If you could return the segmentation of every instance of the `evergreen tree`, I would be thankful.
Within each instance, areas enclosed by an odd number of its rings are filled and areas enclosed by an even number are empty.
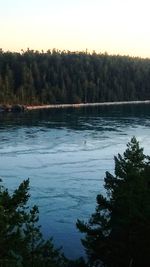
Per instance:
[[[38,215],[39,211],[37,206],[33,206],[30,210],[27,204],[29,197],[29,180],[27,180],[22,182],[18,188],[11,194],[10,194],[6,188],[1,185],[0,190],[0,266],[11,267],[15,266],[34,267],[42,266],[57,267],[66,267],[67,261],[62,254],[59,249],[55,249],[51,239],[45,241],[42,236],[42,234],[38,225]]]
[[[150,264],[150,257],[149,259],[150,251],[150,158],[143,153],[143,148],[140,148],[138,142],[134,136],[127,145],[127,148],[123,155],[118,154],[118,156],[114,158],[115,162],[115,174],[113,175],[106,171],[105,183],[104,186],[107,192],[106,197],[101,194],[97,196],[97,206],[95,212],[87,223],[79,220],[77,222],[77,228],[83,233],[85,233],[85,237],[82,241],[87,253],[89,262],[89,266],[124,267],[148,267]]]

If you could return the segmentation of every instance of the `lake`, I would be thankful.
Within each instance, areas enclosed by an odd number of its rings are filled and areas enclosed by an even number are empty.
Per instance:
[[[85,254],[80,242],[81,235],[77,230],[75,225],[77,218],[87,220],[95,208],[97,193],[105,193],[103,186],[103,180],[105,176],[105,171],[107,170],[113,173],[114,167],[113,157],[118,153],[122,153],[126,149],[126,144],[134,134],[145,149],[145,154],[150,154],[150,104],[139,104],[137,105],[109,106],[74,109],[60,109],[33,111],[18,114],[8,113],[0,113],[0,175],[5,185],[12,190],[18,186],[23,179],[30,178],[30,192],[31,196],[30,205],[37,204],[40,210],[40,222],[45,239],[53,235],[55,246],[63,246],[66,257],[75,258]]]

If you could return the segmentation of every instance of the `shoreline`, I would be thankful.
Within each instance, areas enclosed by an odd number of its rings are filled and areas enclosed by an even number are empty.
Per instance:
[[[122,105],[139,104],[150,104],[150,100],[146,100],[140,101],[140,100],[138,101],[126,101],[110,102],[103,102],[91,103],[87,103],[71,104],[58,104],[42,105],[35,105],[25,106],[25,109],[30,111],[32,110],[49,109],[56,109],[73,108],[87,107],[98,106],[103,106],[118,105]]]
[[[103,102],[89,103],[63,104],[54,104],[36,105],[26,105],[16,104],[12,105],[8,104],[0,104],[0,112],[20,112],[36,110],[51,109],[57,109],[76,108],[92,107],[101,106],[111,106],[124,105],[143,104],[150,104],[150,100],[142,100],[137,101],[125,101],[107,102]]]

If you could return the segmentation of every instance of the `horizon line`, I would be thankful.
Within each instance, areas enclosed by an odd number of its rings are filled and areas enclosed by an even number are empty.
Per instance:
[[[110,53],[106,51],[102,51],[102,52],[86,48],[86,49],[79,50],[65,49],[52,48],[46,49],[35,49],[27,47],[26,49],[22,49],[24,48],[13,50],[15,49],[5,49],[1,47],[0,48],[0,52],[7,53],[16,53],[23,54],[27,52],[31,52],[36,53],[45,54],[49,52],[56,52],[62,54],[60,53],[64,53],[63,52],[67,54],[68,53],[72,53],[77,54],[82,53],[92,55],[96,54],[97,55],[102,55],[115,56],[126,57],[144,59],[149,59],[150,61],[150,57],[148,56],[143,56],[127,54],[119,53]]]

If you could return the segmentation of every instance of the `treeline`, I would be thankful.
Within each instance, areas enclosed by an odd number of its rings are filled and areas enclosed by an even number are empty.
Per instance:
[[[0,49],[0,103],[3,104],[11,103],[30,104],[47,104],[93,102],[116,101],[120,101],[143,100],[150,99],[150,59],[133,58],[126,56],[112,56],[105,54],[98,54],[94,53],[90,54],[86,52],[74,52],[53,50],[49,50],[45,53],[31,50],[22,51],[22,53],[10,52],[4,52]]]

